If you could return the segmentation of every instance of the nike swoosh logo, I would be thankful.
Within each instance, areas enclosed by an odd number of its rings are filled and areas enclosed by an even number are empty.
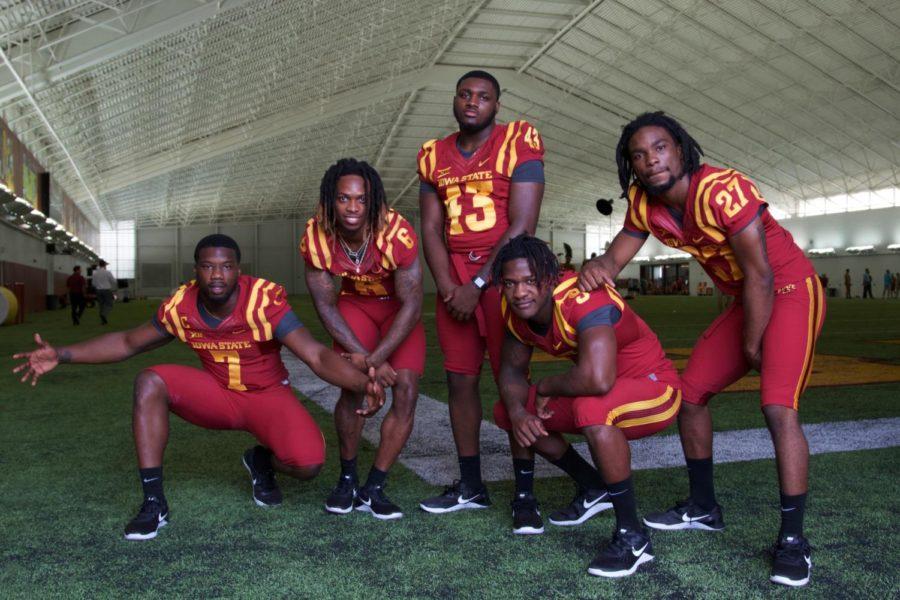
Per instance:
[[[141,480],[145,483],[148,483],[159,479],[157,476],[156,478],[145,479]]]
[[[460,496],[457,500],[458,504],[464,504],[472,501],[478,498],[478,495],[472,497],[467,499]]]
[[[602,500],[602,496],[589,503],[587,500],[583,500],[583,506],[586,510],[592,507],[598,503]]]
[[[361,497],[357,496],[358,500],[363,504],[367,506],[371,506],[371,499],[364,499]]]
[[[790,508],[786,508],[788,509],[782,508],[781,511],[784,512],[789,512],[797,509],[795,508],[797,507],[792,507]]]
[[[649,543],[650,542],[643,544],[645,545],[638,550],[635,550],[633,547],[631,551],[633,555],[633,556],[638,557],[642,555],[640,554],[643,554]]]
[[[528,471],[520,471],[521,474],[525,475],[529,474],[533,474],[535,472],[532,470]]]
[[[811,567],[812,563],[811,562],[811,558],[807,556],[804,556],[804,559],[807,564],[807,565]]]
[[[702,236],[698,238],[692,238],[693,243],[698,243],[702,242],[704,238]]]
[[[490,158],[484,160],[480,162],[479,162],[478,166],[480,167],[482,166],[490,160]]]
[[[682,515],[682,520],[685,522],[699,521],[710,516],[707,512],[707,514],[696,517],[691,517],[686,513]]]

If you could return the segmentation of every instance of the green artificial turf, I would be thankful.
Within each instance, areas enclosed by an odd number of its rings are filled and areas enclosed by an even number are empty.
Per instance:
[[[512,482],[490,484],[494,508],[440,516],[419,512],[415,503],[436,491],[399,464],[391,473],[388,492],[407,512],[400,521],[380,522],[361,512],[341,517],[325,514],[320,505],[337,477],[336,441],[330,416],[313,404],[305,403],[323,429],[330,453],[323,475],[305,484],[281,477],[286,503],[275,511],[255,507],[239,455],[254,442],[247,433],[201,430],[174,417],[164,473],[173,522],[153,541],[125,542],[121,528],[134,514],[141,499],[129,424],[132,377],[144,366],[171,361],[199,364],[193,354],[178,343],[118,365],[60,367],[33,389],[18,384],[10,372],[12,351],[29,347],[31,332],[38,329],[50,342],[66,343],[105,331],[90,312],[80,328],[71,327],[64,311],[32,315],[24,326],[0,328],[0,597],[209,597],[504,598],[699,597],[706,598],[817,597],[890,598],[900,595],[898,519],[900,504],[892,491],[900,474],[900,448],[812,456],[807,531],[815,550],[813,580],[808,590],[793,591],[769,585],[767,552],[778,527],[776,474],[771,460],[717,465],[717,489],[728,526],[724,533],[653,532],[656,561],[625,581],[606,581],[586,575],[586,566],[613,528],[611,510],[577,528],[551,527],[541,536],[512,536],[508,506]],[[900,338],[900,302],[832,302],[820,351],[896,361],[899,345],[877,344],[872,340]],[[803,412],[806,422],[898,416],[898,384],[812,388],[804,398]],[[633,304],[669,346],[688,346],[715,312],[706,299],[646,298]],[[683,469],[657,469],[634,474],[640,511],[663,508],[687,492]],[[724,394],[713,406],[717,428],[761,427],[762,423],[754,393]],[[445,395],[431,316],[427,315],[429,340],[428,368],[422,391],[441,400]],[[569,501],[573,487],[557,477],[535,482],[545,513]],[[110,328],[136,325],[153,313],[153,302],[117,304]],[[315,332],[321,333],[305,297],[291,300]],[[371,463],[372,448],[365,444],[359,457],[363,473]],[[677,304],[673,318],[668,300]],[[487,383],[484,395],[495,394]]]

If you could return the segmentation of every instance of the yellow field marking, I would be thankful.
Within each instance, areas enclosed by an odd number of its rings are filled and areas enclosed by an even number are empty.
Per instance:
[[[875,383],[900,382],[900,365],[874,361],[855,357],[823,354],[816,354],[809,387],[864,384]],[[758,391],[760,382],[759,374],[754,373],[744,377],[730,386],[724,391]],[[666,354],[680,372],[684,370],[692,348],[666,348]],[[535,349],[532,359],[533,362],[547,362],[566,359],[553,357]],[[900,340],[891,340],[890,343],[900,343]]]

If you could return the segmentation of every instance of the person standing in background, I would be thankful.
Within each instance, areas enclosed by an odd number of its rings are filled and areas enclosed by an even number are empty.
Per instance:
[[[892,288],[893,278],[891,273],[889,269],[887,269],[883,277],[883,291],[882,298],[891,297],[892,292]]]
[[[864,272],[863,279],[863,294],[862,298],[874,298],[872,291],[872,277],[867,267]]]
[[[846,269],[844,275],[845,299],[851,299],[851,291],[852,281],[849,269]]]
[[[73,274],[68,277],[66,282],[71,308],[72,320],[74,325],[79,325],[81,317],[85,309],[85,298],[84,294],[86,285],[86,280],[81,274],[81,267],[76,265],[73,269]]]
[[[91,282],[96,292],[99,308],[101,323],[104,325],[108,324],[108,317],[112,309],[115,298],[115,293],[118,288],[118,283],[113,274],[106,269],[108,263],[100,259],[98,268],[94,270]]]

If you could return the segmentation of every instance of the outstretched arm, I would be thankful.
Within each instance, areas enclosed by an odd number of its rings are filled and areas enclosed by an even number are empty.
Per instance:
[[[26,359],[12,370],[16,373],[24,372],[21,381],[26,383],[31,379],[31,385],[36,385],[38,378],[52,370],[60,363],[72,363],[93,364],[118,362],[129,358],[139,353],[154,349],[167,343],[173,338],[160,332],[150,321],[130,330],[110,333],[68,346],[56,348],[43,340],[39,334],[35,333],[34,340],[38,348],[30,352],[15,353],[13,359]]]
[[[280,339],[284,346],[310,367],[316,375],[329,383],[354,392],[365,394],[367,406],[356,411],[359,415],[368,416],[375,413],[385,403],[384,389],[374,381],[374,368],[369,368],[368,377],[358,370],[349,362],[343,359],[335,352],[315,340],[305,327],[298,327]]]

